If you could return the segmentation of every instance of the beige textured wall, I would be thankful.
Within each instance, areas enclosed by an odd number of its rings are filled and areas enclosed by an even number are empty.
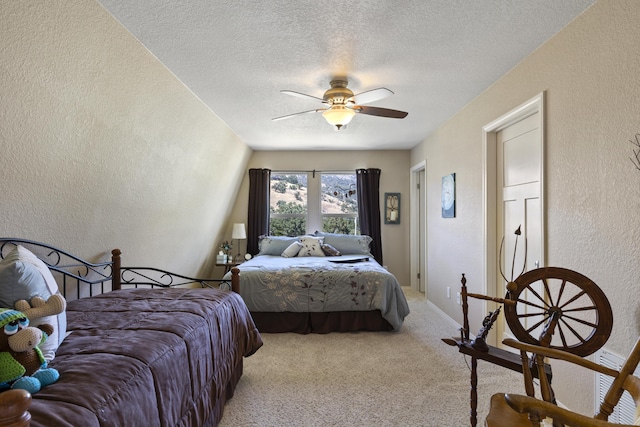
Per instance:
[[[640,172],[631,164],[632,147],[629,141],[640,129],[640,2],[633,0],[601,0],[579,17],[453,117],[435,133],[412,151],[412,165],[426,158],[428,187],[428,235],[429,257],[428,296],[448,315],[461,322],[461,311],[454,301],[443,298],[445,286],[458,286],[460,272],[466,272],[472,292],[483,292],[478,287],[482,277],[482,127],[543,91],[546,95],[546,175],[547,265],[560,266],[576,270],[593,279],[606,293],[614,309],[614,325],[612,335],[605,347],[615,353],[625,356],[640,333],[640,305],[637,297],[640,284]],[[574,369],[556,368],[553,373],[557,395],[563,404],[588,414],[593,412],[593,376]],[[441,176],[457,171],[457,207],[459,214],[455,221],[441,219],[439,209],[439,188]],[[475,313],[471,325],[480,325],[480,313]]]
[[[88,258],[103,258],[114,246],[123,250],[123,264],[155,265],[186,274],[210,271],[209,260],[216,247],[251,150],[95,1],[26,1],[4,2],[0,8],[0,113],[0,235],[44,241]]]
[[[381,215],[383,215],[384,202],[382,195],[386,192],[401,192],[401,220],[399,225],[382,224],[383,262],[397,278],[401,285],[409,285],[409,195],[409,164],[410,152],[406,150],[389,151],[254,151],[244,175],[243,180],[228,228],[228,235],[230,236],[233,222],[246,222],[248,205],[248,191],[249,185],[248,168],[268,168],[275,171],[297,170],[340,171],[353,171],[360,168],[380,168]]]

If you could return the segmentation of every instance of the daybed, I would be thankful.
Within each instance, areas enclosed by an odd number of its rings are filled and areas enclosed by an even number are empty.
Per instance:
[[[90,263],[50,246],[24,240],[2,238],[0,245],[0,290],[16,278],[6,274],[7,264],[24,280],[31,280],[20,272],[31,270],[32,275],[42,271],[33,268],[33,262],[22,249],[41,258],[57,281],[67,300],[67,310],[58,317],[57,323],[63,325],[66,316],[66,338],[62,333],[59,345],[49,365],[59,371],[60,379],[33,394],[30,408],[31,426],[215,426],[221,418],[225,401],[231,397],[242,374],[243,358],[252,355],[262,344],[262,340],[241,298],[236,293],[215,289],[218,281],[195,279],[170,273],[154,268],[120,267],[120,250],[114,250],[112,261],[96,264]],[[0,409],[0,418],[7,417],[6,411],[18,408],[22,403],[4,404]],[[0,393],[0,400],[6,402],[20,390],[11,390]],[[10,425],[6,418],[0,425]]]
[[[236,291],[242,296],[260,332],[267,333],[291,332],[302,333],[322,333],[364,330],[373,331],[398,331],[409,312],[408,303],[396,278],[376,261],[369,252],[371,237],[316,232],[314,236],[285,237],[265,236],[260,239],[260,254],[225,275],[225,279],[233,281]]]

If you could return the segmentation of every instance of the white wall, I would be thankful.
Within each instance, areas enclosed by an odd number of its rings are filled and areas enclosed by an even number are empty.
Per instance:
[[[445,299],[445,286],[459,287],[460,273],[466,273],[470,292],[481,292],[483,243],[482,194],[482,127],[543,91],[546,95],[546,181],[547,265],[564,267],[578,271],[594,280],[608,296],[615,312],[612,336],[604,347],[625,357],[640,333],[640,305],[637,298],[640,281],[640,173],[631,163],[632,147],[629,141],[640,129],[640,2],[633,0],[601,0],[589,9],[453,117],[437,131],[412,151],[411,164],[426,159],[428,188],[428,296],[446,313],[461,323],[462,313],[454,299]],[[589,415],[593,410],[593,377],[575,369],[556,368],[554,372],[554,383],[558,398],[566,405]],[[456,171],[457,189],[457,218],[453,221],[440,218],[439,201],[441,176]],[[480,327],[483,313],[476,307],[472,313],[472,330]]]
[[[114,246],[123,250],[123,265],[154,265],[185,274],[210,273],[210,256],[215,250],[251,150],[213,113],[204,105],[95,1],[5,1],[0,8],[0,184],[0,235],[43,241],[88,258],[104,258]]]
[[[227,227],[227,237],[231,236],[231,229],[234,222],[247,222],[248,192],[249,185],[248,168],[266,168],[276,171],[302,170],[335,171],[354,171],[360,168],[380,168],[380,213],[384,215],[384,200],[383,196],[385,192],[401,192],[401,218],[400,225],[382,224],[383,262],[397,278],[401,285],[409,285],[409,261],[408,257],[409,243],[409,162],[410,152],[406,150],[392,150],[388,151],[254,151],[245,172],[236,203]],[[243,252],[246,252],[246,241],[242,244]]]

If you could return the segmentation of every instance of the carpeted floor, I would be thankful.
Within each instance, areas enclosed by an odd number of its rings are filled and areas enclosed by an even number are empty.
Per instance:
[[[254,426],[415,426],[456,427],[469,425],[469,369],[465,357],[440,339],[459,335],[455,326],[426,304],[423,294],[404,287],[411,310],[400,332],[333,333],[324,335],[263,334],[264,346],[254,355],[245,360],[244,374],[233,397],[227,404],[220,427]],[[482,426],[491,394],[498,392],[524,392],[521,375],[479,360],[478,425]]]

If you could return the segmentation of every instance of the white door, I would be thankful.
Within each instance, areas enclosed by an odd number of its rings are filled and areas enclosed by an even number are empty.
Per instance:
[[[423,161],[412,167],[410,171],[411,176],[410,227],[410,243],[411,263],[410,267],[412,288],[421,292],[427,293],[427,244],[426,193],[426,161]]]
[[[542,137],[540,125],[541,112],[538,111],[496,132],[497,172],[496,180],[497,212],[498,252],[502,248],[502,256],[498,255],[499,268],[495,294],[503,297],[507,289],[503,274],[510,282],[524,272],[543,266],[543,243],[542,178]],[[497,332],[499,344],[504,338],[513,337],[503,320],[498,322]],[[530,333],[536,338],[539,334],[539,330],[534,330]],[[522,317],[522,321],[527,328],[526,317]],[[520,229],[521,235],[516,234],[516,229]],[[523,314],[527,310],[518,309]],[[520,297],[528,298],[526,294]]]
[[[419,262],[418,285],[419,291],[424,293],[426,290],[426,279],[427,275],[426,266],[426,238],[427,234],[426,229],[426,174],[424,168],[418,172],[418,178],[419,186],[418,190],[419,198],[419,232],[418,236],[419,242]]]

